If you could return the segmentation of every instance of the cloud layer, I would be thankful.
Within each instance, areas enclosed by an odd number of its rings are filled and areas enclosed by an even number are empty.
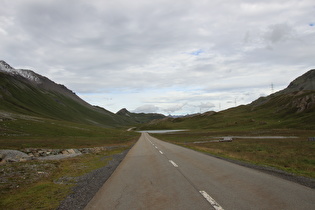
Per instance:
[[[270,94],[273,83],[275,91],[284,88],[290,81],[314,67],[315,47],[315,3],[311,0],[264,0],[258,1],[220,0],[176,0],[172,1],[160,0],[149,1],[141,0],[130,1],[122,0],[86,0],[4,0],[0,9],[0,47],[1,58],[15,67],[30,68],[56,82],[64,84],[90,103],[101,106],[115,112],[124,107],[130,110],[146,112],[162,112],[166,114],[188,114],[203,111],[224,109],[236,105],[248,103],[260,96]]]

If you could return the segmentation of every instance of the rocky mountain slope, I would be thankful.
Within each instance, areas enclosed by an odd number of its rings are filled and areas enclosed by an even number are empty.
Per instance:
[[[0,59],[0,72],[6,73],[16,78],[24,81],[40,89],[45,89],[43,90],[57,92],[78,102],[82,104],[87,106],[91,106],[91,105],[87,103],[76,95],[75,93],[68,89],[63,85],[57,84],[46,77],[43,76],[38,74],[31,70],[21,69],[15,69],[8,64],[4,61]]]
[[[315,107],[315,70],[310,70],[290,83],[287,88],[270,95],[266,97],[262,97],[254,101],[250,105],[254,109],[258,109],[266,107],[271,106],[277,107],[277,113],[298,113],[309,112],[314,111]]]
[[[1,112],[10,112],[33,116],[44,117],[55,119],[95,125],[109,127],[114,127],[135,124],[136,122],[129,118],[115,114],[103,108],[90,105],[79,97],[73,92],[62,85],[57,84],[49,79],[30,70],[19,69],[15,69],[4,61],[0,61],[0,108]]]
[[[301,76],[292,81],[287,88],[277,93],[280,94],[295,92],[300,91],[315,90],[315,69],[314,69],[307,72]]]

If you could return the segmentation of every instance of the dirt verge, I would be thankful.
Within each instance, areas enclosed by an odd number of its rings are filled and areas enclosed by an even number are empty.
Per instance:
[[[73,189],[73,193],[68,196],[65,200],[63,200],[58,208],[60,210],[75,210],[84,209],[88,203],[111,175],[125,157],[129,150],[129,149],[119,154],[112,155],[112,160],[105,166],[77,178],[77,183]]]

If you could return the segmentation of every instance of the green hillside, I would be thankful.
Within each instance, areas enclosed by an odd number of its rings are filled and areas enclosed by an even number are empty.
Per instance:
[[[0,141],[1,149],[17,149],[33,147],[50,148],[91,147],[112,144],[124,144],[137,139],[139,134],[131,132],[127,132],[124,126],[128,126],[135,124],[132,120],[114,114],[100,107],[96,107],[89,105],[63,86],[54,83],[46,78],[41,78],[43,82],[39,85],[19,75],[11,75],[0,71]]]

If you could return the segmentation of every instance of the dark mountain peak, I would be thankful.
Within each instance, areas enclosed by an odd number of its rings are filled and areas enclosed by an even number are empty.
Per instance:
[[[301,76],[292,81],[289,85],[285,90],[283,90],[285,93],[298,91],[307,90],[315,90],[315,69],[312,69]]]
[[[155,119],[161,119],[165,117],[165,116],[161,114],[151,113],[137,113],[129,112],[126,108],[122,108],[124,109],[119,110],[116,114],[124,117],[128,119],[132,119],[134,121],[138,123],[147,123]]]
[[[117,112],[129,112],[126,108],[122,108],[122,109]]]
[[[131,114],[126,108],[123,108],[116,113],[118,115],[126,116],[130,117],[130,113]]]
[[[262,107],[276,108],[277,112],[299,113],[306,112],[312,112],[315,108],[315,70],[313,69],[300,76],[294,80],[289,84],[287,88],[265,97],[262,97],[252,102],[250,105],[252,105],[252,110],[257,108]]]
[[[261,97],[251,103],[251,105],[258,106],[262,105],[266,103],[272,99],[272,98],[277,97],[282,95],[291,94],[300,94],[304,92],[305,91],[314,91],[315,89],[315,69],[311,69],[313,70],[310,70],[304,74],[293,80],[288,86],[288,87],[275,93],[265,97]]]

